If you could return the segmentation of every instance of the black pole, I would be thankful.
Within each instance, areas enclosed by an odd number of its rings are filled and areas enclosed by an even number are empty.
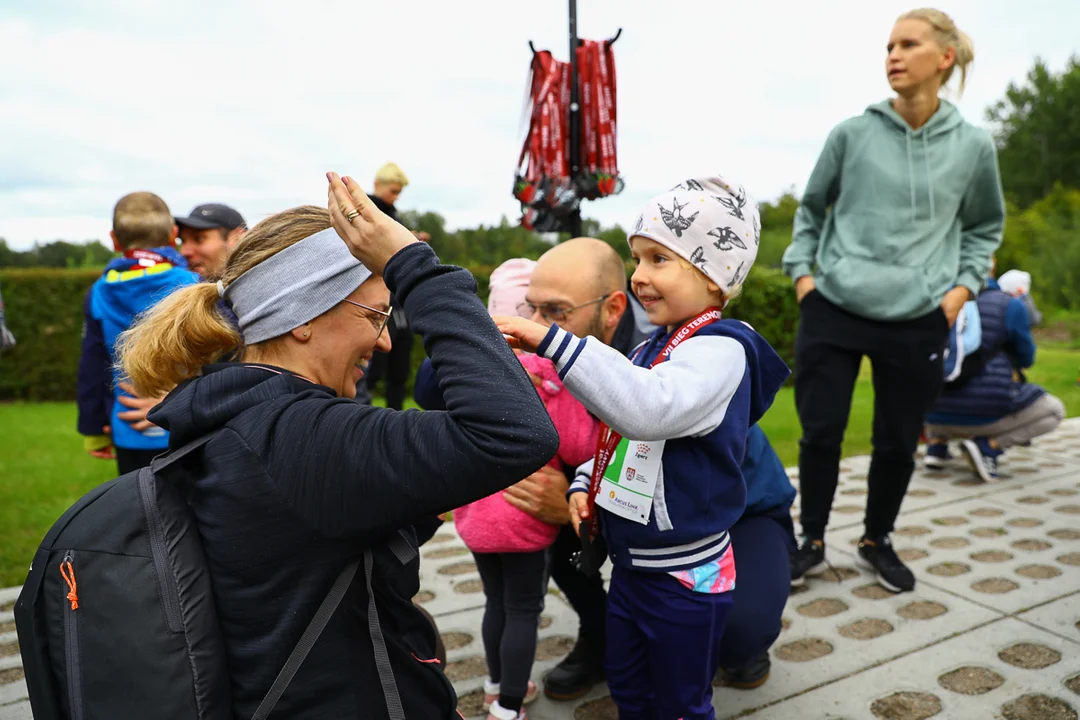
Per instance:
[[[569,40],[571,71],[571,94],[569,124],[569,137],[570,179],[573,186],[578,178],[580,171],[580,111],[578,91],[578,73],[577,56],[578,40],[576,23],[577,19],[576,14],[577,5],[576,0],[569,0]],[[569,216],[569,228],[571,237],[577,237],[581,235],[582,225],[580,207]]]

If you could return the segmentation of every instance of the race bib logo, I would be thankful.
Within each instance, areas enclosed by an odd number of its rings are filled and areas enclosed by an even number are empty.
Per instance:
[[[609,498],[613,500],[616,498],[616,494],[614,490],[611,490],[609,494]]]
[[[635,478],[636,474],[636,470],[633,468],[627,468],[626,473],[626,482],[632,482]]]
[[[639,456],[643,455],[647,455],[651,449],[649,445],[645,443],[640,443],[636,445],[636,450]]]

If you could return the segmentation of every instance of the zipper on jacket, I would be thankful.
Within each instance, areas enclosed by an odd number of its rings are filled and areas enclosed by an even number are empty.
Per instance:
[[[147,522],[147,533],[168,629],[173,633],[182,632],[182,628],[178,591],[167,552],[163,529],[161,523],[154,490],[155,477],[148,467],[141,471],[138,483]]]
[[[64,597],[64,630],[68,696],[70,720],[82,720],[83,716],[81,677],[81,656],[78,632],[78,610],[79,606],[74,561],[74,550],[67,550],[59,568],[67,590]]]

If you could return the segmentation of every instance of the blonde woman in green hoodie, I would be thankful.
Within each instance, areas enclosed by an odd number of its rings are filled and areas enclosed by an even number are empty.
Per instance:
[[[919,9],[899,17],[889,39],[885,72],[896,96],[835,127],[808,181],[795,221],[793,240],[783,259],[784,270],[794,281],[802,317],[796,343],[795,397],[803,432],[800,448],[801,520],[804,538],[791,560],[792,583],[797,585],[824,565],[824,532],[837,485],[842,440],[848,422],[854,385],[864,356],[872,361],[875,398],[872,459],[869,474],[864,536],[859,544],[859,560],[876,572],[880,583],[894,592],[913,590],[916,579],[893,551],[889,538],[914,468],[914,458],[924,419],[942,387],[942,353],[949,329],[964,303],[978,294],[1003,234],[1004,206],[994,144],[989,134],[965,121],[954,106],[938,95],[958,68],[961,92],[975,52],[971,41],[941,10]]]

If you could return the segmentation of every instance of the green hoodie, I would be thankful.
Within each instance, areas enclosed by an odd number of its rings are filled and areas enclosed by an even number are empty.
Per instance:
[[[933,312],[950,288],[960,284],[977,294],[990,270],[992,255],[1002,240],[1005,210],[994,144],[987,133],[964,121],[953,105],[942,100],[939,108],[923,127],[914,131],[887,101],[869,107],[863,115],[846,120],[833,130],[807,184],[794,223],[793,240],[783,256],[784,271],[794,279],[811,274],[822,297],[859,316],[882,321],[903,321]]]

